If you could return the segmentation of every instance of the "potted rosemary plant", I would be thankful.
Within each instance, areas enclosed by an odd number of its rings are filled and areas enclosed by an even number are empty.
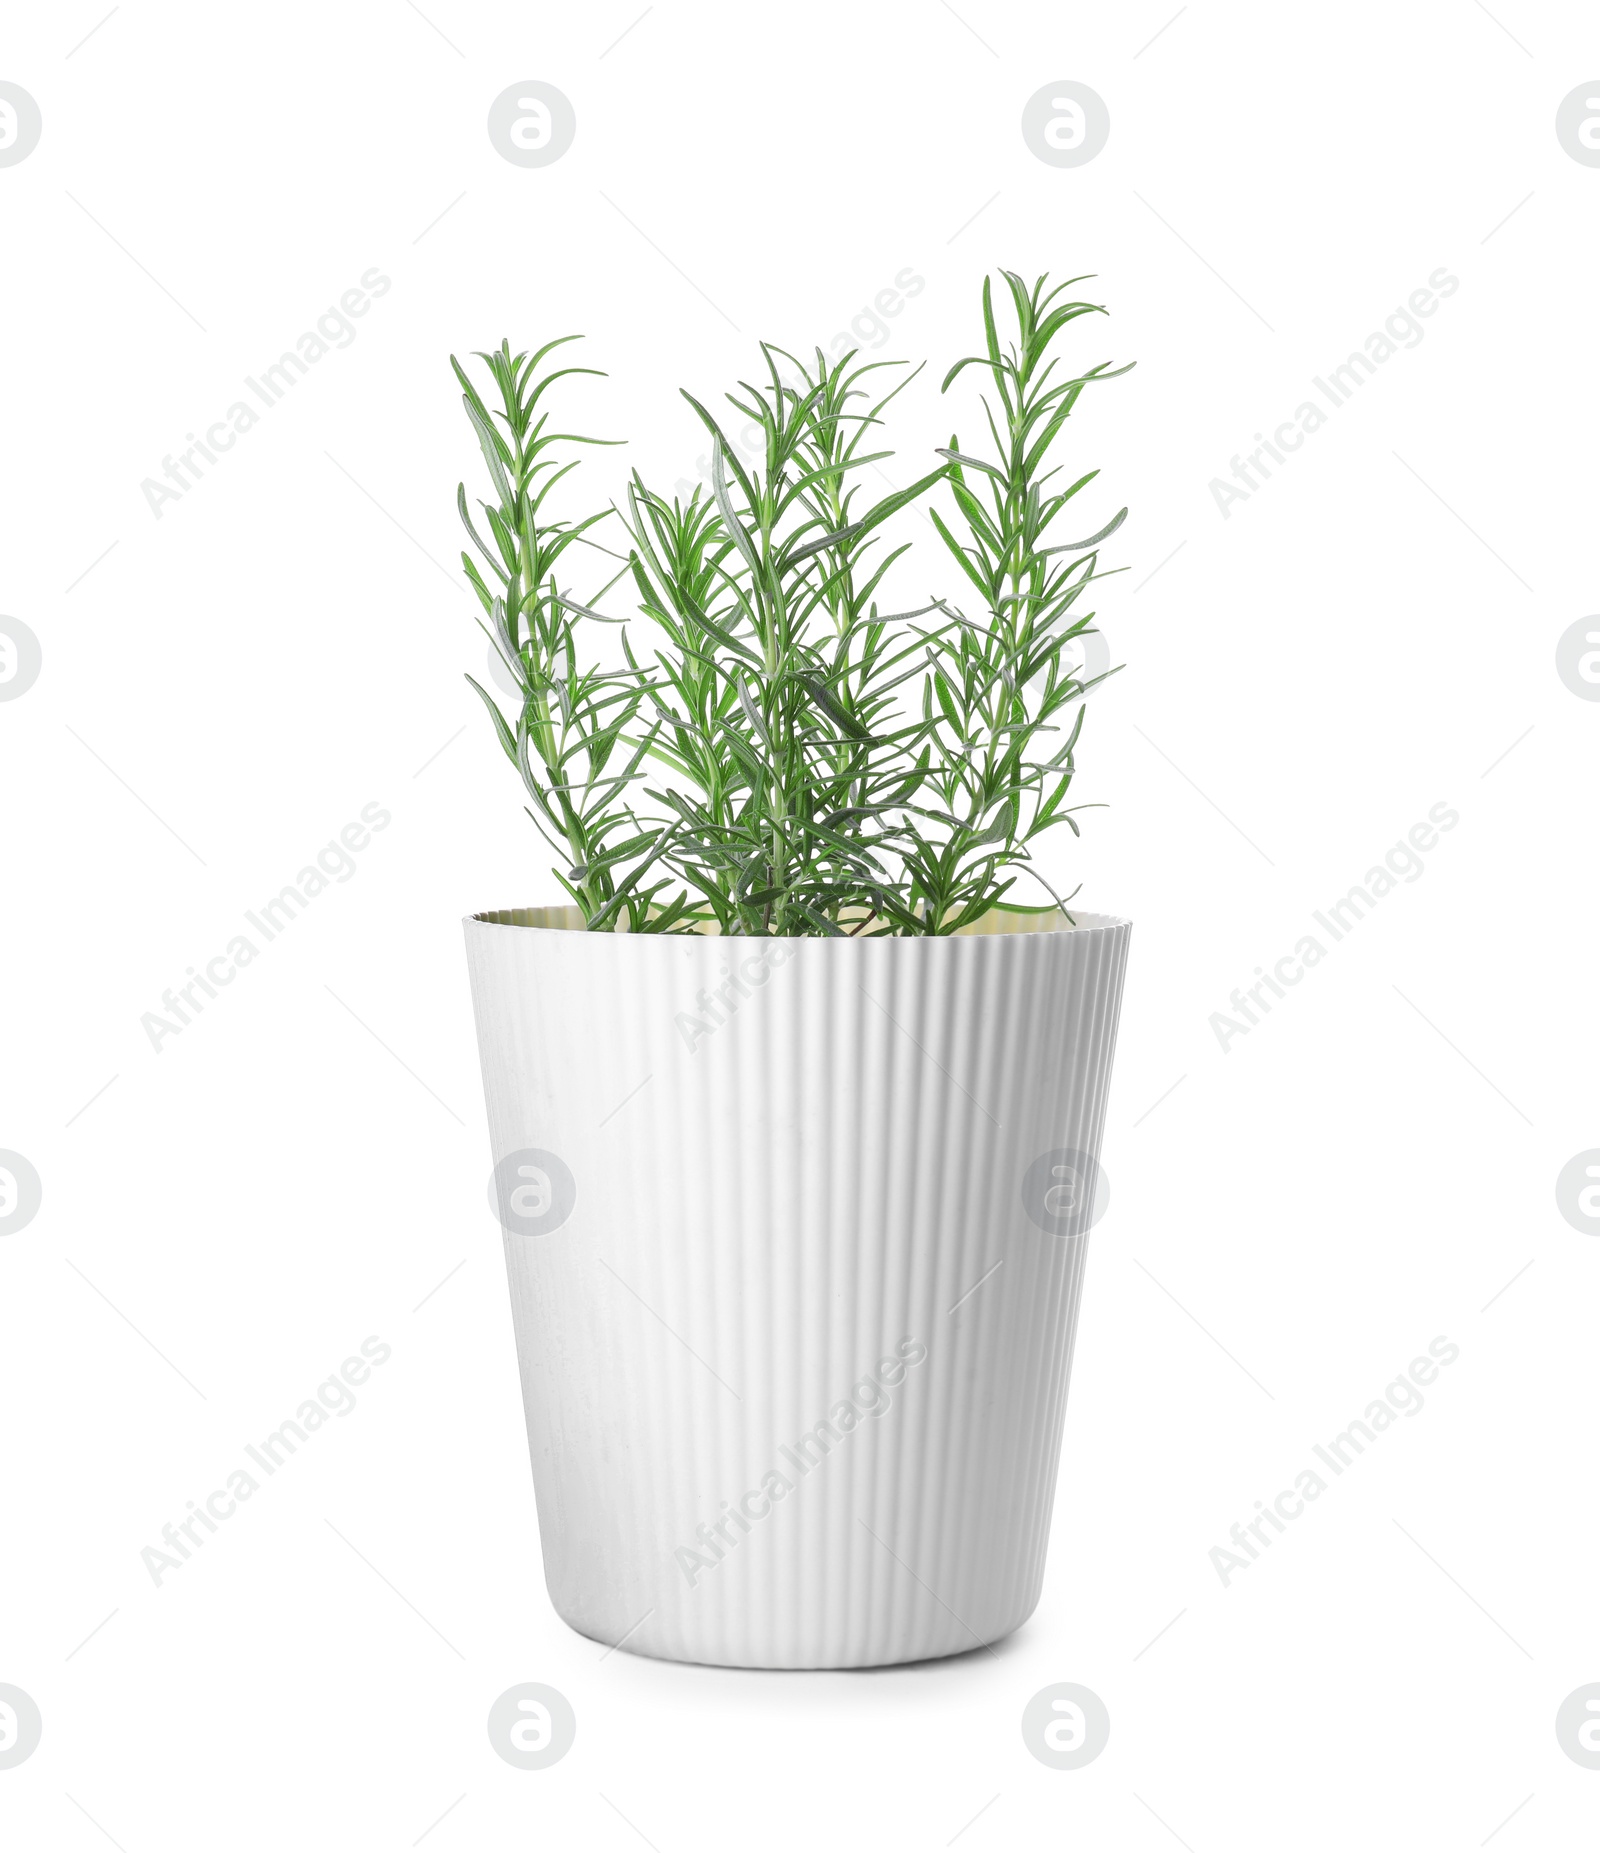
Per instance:
[[[984,282],[982,351],[951,366],[943,389],[981,381],[986,442],[949,445],[910,486],[869,498],[886,411],[914,374],[878,391],[884,364],[762,348],[764,378],[727,396],[765,437],[761,463],[746,468],[711,410],[689,398],[712,437],[711,483],[670,501],[633,474],[611,508],[563,515],[580,439],[550,427],[550,388],[591,370],[501,348],[483,355],[485,389],[452,358],[491,485],[476,515],[460,488],[465,568],[521,700],[509,714],[475,682],[554,860],[560,903],[479,913],[465,923],[494,1161],[491,1202],[502,1222],[548,1586],[559,1614],[586,1636],[663,1657],[763,1667],[865,1666],[956,1653],[1008,1634],[1033,1610],[1041,1582],[1129,928],[1125,920],[1074,910],[1038,867],[1040,839],[1077,823],[1070,797],[1090,675],[1075,665],[1112,520],[1084,539],[1065,540],[1094,470],[1068,479],[1056,461],[1073,407],[1112,371],[1061,358],[1095,304],[1004,272],[1005,335]],[[891,612],[889,588],[925,584],[928,551],[944,588]]]

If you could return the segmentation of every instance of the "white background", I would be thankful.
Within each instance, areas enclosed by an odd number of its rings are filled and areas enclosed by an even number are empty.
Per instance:
[[[38,149],[0,174],[5,253],[0,605],[42,640],[40,681],[0,711],[6,887],[0,1142],[38,1167],[43,1210],[0,1244],[1,1676],[40,1705],[42,1747],[0,1778],[0,1835],[16,1849],[399,1848],[1033,1845],[1558,1848],[1594,1835],[1600,1780],[1557,1746],[1557,1704],[1600,1673],[1593,1432],[1597,1243],[1557,1213],[1556,1174],[1599,1139],[1594,1083],[1595,705],[1557,678],[1557,638],[1593,609],[1598,170],[1557,143],[1556,106],[1600,69],[1594,13],[1536,0],[1096,8],[967,4],[537,8],[447,0],[241,9],[128,2],[96,28],[98,5],[16,9],[0,67],[43,111]],[[1136,926],[1106,1148],[1113,1207],[1095,1233],[1044,1600],[998,1651],[870,1674],[743,1674],[609,1654],[564,1628],[544,1595],[458,922],[470,910],[554,898],[521,794],[463,680],[485,657],[457,571],[456,480],[479,469],[446,354],[579,332],[608,375],[562,401],[577,428],[633,440],[580,472],[598,505],[632,464],[669,486],[705,448],[678,386],[711,396],[756,367],[756,339],[826,344],[908,266],[926,285],[886,327],[882,357],[932,361],[896,431],[905,481],[953,427],[938,375],[975,343],[980,276],[998,266],[1097,276],[1073,357],[1140,364],[1084,403],[1067,456],[1105,473],[1080,502],[1095,522],[1130,503],[1100,608],[1122,674],[1094,700],[1080,756],[1086,837],[1054,851],[1057,877]],[[139,1557],[371,1333],[394,1354],[338,1419],[157,1589]],[[393,824],[201,1017],[154,1052],[140,1020],[371,801]],[[335,350],[159,520],[140,486],[374,265],[393,285]],[[1226,1588],[1208,1557],[1441,1333],[1461,1355],[1405,1418]],[[1461,822],[1286,1000],[1223,1052],[1210,1017],[1441,801]],[[1209,487],[1442,265],[1461,286],[1271,481],[1223,517]],[[484,1731],[491,1701],[525,1679],[556,1685],[577,1711],[576,1747],[543,1773],[508,1768]],[[1110,1747],[1083,1771],[1048,1770],[1021,1741],[1024,1703],[1064,1679],[1106,1700]],[[490,101],[530,77],[572,99],[578,136],[552,167],[512,167],[488,142]],[[1026,99],[1067,78],[1107,100],[1111,140],[1088,166],[1046,166],[1019,132]]]

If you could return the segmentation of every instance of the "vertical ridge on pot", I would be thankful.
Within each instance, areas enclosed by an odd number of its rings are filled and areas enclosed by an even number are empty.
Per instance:
[[[996,1640],[1027,1619],[1040,1590],[1087,1244],[1088,1201],[1068,1216],[1049,1206],[1094,1187],[1129,930],[1126,922],[1085,915],[1076,928],[922,939],[769,940],[559,931],[501,917],[465,923],[548,1589],[559,1613],[592,1638],[667,1657],[754,1666],[866,1666],[964,1651]],[[546,1182],[523,1192],[532,1216],[509,1204],[506,1177],[520,1164]],[[571,1175],[570,1204],[549,1180]]]

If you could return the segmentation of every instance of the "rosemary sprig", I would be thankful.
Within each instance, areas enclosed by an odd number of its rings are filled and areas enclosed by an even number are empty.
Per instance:
[[[548,430],[542,398],[554,381],[590,368],[539,369],[559,341],[528,355],[482,353],[501,402],[492,413],[452,356],[496,499],[481,504],[486,543],[459,488],[458,507],[482,562],[462,553],[491,635],[523,691],[515,725],[475,682],[533,803],[529,813],[563,862],[554,873],[592,928],[790,936],[953,933],[999,905],[1024,873],[1065,909],[1033,864],[1032,843],[1084,807],[1067,805],[1089,681],[1064,664],[1064,650],[1094,623],[1080,601],[1099,578],[1099,548],[1127,513],[1075,544],[1055,541],[1051,525],[1097,471],[1056,489],[1050,455],[1084,389],[1114,375],[1103,365],[1059,379],[1050,349],[1077,318],[1104,310],[1003,271],[1018,329],[1002,349],[988,280],[983,289],[985,352],[955,363],[944,391],[972,364],[986,371],[994,395],[983,402],[994,453],[980,458],[953,441],[934,470],[874,501],[864,496],[860,471],[893,455],[876,446],[885,410],[916,374],[879,393],[873,377],[887,364],[816,354],[812,366],[763,343],[764,378],[726,397],[762,434],[760,462],[746,468],[713,412],[685,393],[712,436],[711,482],[670,503],[633,473],[622,504],[569,520],[545,513],[550,492],[577,464],[557,447],[601,441]],[[878,593],[910,542],[888,543],[894,520],[947,482],[954,510],[930,517],[979,602],[975,614],[934,593],[916,610],[882,613]],[[558,586],[595,528],[612,517],[621,527],[620,571],[582,601]],[[625,580],[653,639],[637,651],[628,624],[595,608]]]

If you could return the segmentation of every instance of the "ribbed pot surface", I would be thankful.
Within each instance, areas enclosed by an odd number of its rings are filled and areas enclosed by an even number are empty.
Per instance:
[[[996,916],[1003,930],[934,939],[758,940],[559,931],[560,912],[513,910],[465,922],[524,1399],[548,1588],[559,1614],[584,1635],[649,1655],[730,1665],[803,1668],[873,1665],[958,1653],[1008,1634],[1033,1611],[1042,1576],[1130,925],[1092,914],[1061,930],[1016,930],[1026,916]]]

